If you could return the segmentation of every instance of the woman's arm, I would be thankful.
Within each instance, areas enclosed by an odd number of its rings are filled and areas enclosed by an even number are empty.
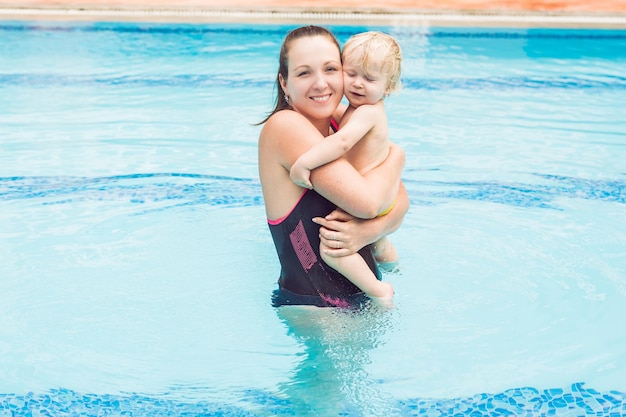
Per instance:
[[[311,180],[316,191],[345,211],[359,218],[370,219],[375,217],[389,207],[389,202],[394,201],[399,189],[402,171],[405,161],[405,156],[403,151],[399,146],[392,144],[388,156],[383,163],[361,176],[347,160],[341,158],[314,170],[311,174]]]
[[[383,163],[363,176],[343,157],[312,171],[311,180],[317,192],[352,215],[362,218],[372,218],[387,208],[386,204],[396,196],[405,159],[404,152],[397,145],[392,145],[389,155]],[[265,124],[263,136],[263,147],[265,151],[273,153],[273,158],[277,158],[286,171],[285,176],[289,182],[289,170],[298,157],[324,139],[319,130],[313,126],[309,120],[295,111],[285,110],[277,113]]]
[[[365,246],[378,240],[396,231],[401,224],[405,215],[408,211],[410,205],[407,192],[403,184],[401,182],[396,203],[393,208],[388,214],[372,219],[362,219],[356,218],[340,210],[335,210],[324,218],[314,218],[313,221],[321,226],[320,231],[321,242],[328,247],[327,254],[334,257],[346,256],[356,252]]]

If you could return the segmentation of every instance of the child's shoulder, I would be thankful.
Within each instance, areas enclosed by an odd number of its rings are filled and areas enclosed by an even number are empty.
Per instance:
[[[384,114],[385,110],[384,103],[382,99],[376,103],[372,104],[364,104],[359,106],[354,109],[354,114],[359,114],[363,117],[373,117],[379,114]]]

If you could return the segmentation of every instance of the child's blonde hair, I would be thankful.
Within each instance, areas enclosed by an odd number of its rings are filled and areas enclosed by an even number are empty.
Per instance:
[[[347,57],[353,59],[363,68],[366,73],[380,70],[387,78],[387,94],[398,91],[401,87],[400,77],[401,75],[401,62],[402,58],[401,49],[396,40],[391,36],[381,32],[375,31],[368,31],[351,36],[344,46],[342,53],[344,63]]]

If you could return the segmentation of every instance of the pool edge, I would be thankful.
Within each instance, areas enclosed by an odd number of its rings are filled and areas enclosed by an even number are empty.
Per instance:
[[[373,9],[354,10],[350,9],[326,8],[307,9],[297,8],[157,8],[114,8],[110,7],[94,8],[48,7],[0,7],[0,20],[42,20],[152,22],[175,23],[242,23],[265,24],[297,24],[356,25],[405,26],[515,27],[530,28],[540,27],[568,28],[626,29],[626,13],[597,13],[545,12],[521,12],[478,10],[474,11]]]

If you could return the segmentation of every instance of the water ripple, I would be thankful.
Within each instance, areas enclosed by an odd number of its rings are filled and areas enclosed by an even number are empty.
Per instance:
[[[10,177],[0,178],[0,201],[27,200],[38,200],[44,205],[66,204],[81,201],[122,201],[130,204],[165,203],[168,208],[184,205],[203,205],[231,207],[253,206],[262,204],[260,185],[256,180],[223,176],[177,173],[146,173],[98,177],[78,177],[68,176],[46,177]]]
[[[218,75],[196,74],[121,76],[91,75],[74,75],[35,73],[16,73],[12,74],[0,74],[0,86],[22,86],[35,87],[58,86],[64,87],[93,85],[119,87],[223,87],[227,88],[240,87],[248,87],[271,88],[275,82],[270,78],[238,76],[217,74]],[[606,76],[580,77],[568,76],[546,77],[533,76],[521,77],[446,78],[402,78],[403,88],[409,90],[425,90],[429,91],[452,90],[525,90],[548,89],[571,90],[621,90],[626,89],[626,76]]]
[[[0,202],[19,200],[38,200],[44,205],[66,204],[79,201],[120,201],[133,204],[167,203],[163,208],[185,205],[203,205],[229,207],[256,206],[263,204],[260,182],[255,179],[211,175],[178,173],[143,173],[100,177],[57,176],[53,177],[0,177]],[[539,184],[519,182],[491,181],[420,181],[405,179],[411,200],[414,204],[429,205],[438,200],[474,200],[523,207],[558,209],[554,201],[559,198],[572,198],[626,204],[626,179],[607,179],[599,180],[544,174],[532,174],[543,182]]]
[[[413,202],[422,205],[432,205],[434,199],[454,199],[482,201],[528,208],[540,208],[559,209],[553,202],[559,198],[572,198],[626,204],[626,180],[598,180],[543,174],[532,174],[536,177],[545,180],[546,184],[536,184],[517,182],[479,181],[406,181]],[[436,187],[437,191],[427,191],[427,187]]]

